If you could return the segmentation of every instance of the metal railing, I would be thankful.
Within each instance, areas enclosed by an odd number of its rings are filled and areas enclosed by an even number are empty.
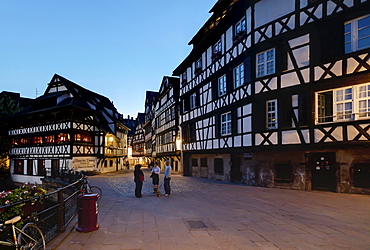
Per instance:
[[[77,199],[79,192],[79,188],[82,178],[74,182],[40,197],[32,199],[32,203],[34,203],[41,199],[42,208],[37,211],[32,211],[32,216],[23,216],[23,221],[26,222],[31,219],[40,228],[44,235],[46,244],[56,237],[61,233],[64,232],[67,226],[78,212],[77,203]],[[18,205],[25,204],[22,208],[23,210],[26,206],[30,207],[31,200],[24,200],[19,202],[3,206],[0,207],[0,211],[6,212],[7,209]],[[36,222],[32,219],[36,218]]]

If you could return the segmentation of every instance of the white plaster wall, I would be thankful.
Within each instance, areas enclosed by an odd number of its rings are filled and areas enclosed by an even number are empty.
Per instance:
[[[256,3],[255,8],[255,20],[256,28],[257,28],[280,17],[292,12],[295,10],[295,0],[264,0]]]

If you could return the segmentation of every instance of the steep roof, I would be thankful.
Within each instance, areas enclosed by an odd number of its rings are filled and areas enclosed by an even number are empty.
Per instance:
[[[124,126],[121,121],[121,116],[117,111],[112,102],[108,98],[87,89],[86,89],[59,75],[55,74],[48,85],[48,86],[43,95],[35,99],[27,108],[16,114],[16,115],[20,115],[28,113],[33,113],[64,108],[76,108],[96,113],[101,117],[100,124],[104,130],[115,134],[115,124],[118,123],[122,126]]]

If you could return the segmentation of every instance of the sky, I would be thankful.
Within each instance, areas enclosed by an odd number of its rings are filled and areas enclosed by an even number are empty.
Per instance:
[[[83,87],[106,97],[112,101],[119,112],[125,117],[130,116],[136,117],[138,112],[144,112],[145,91],[158,91],[163,77],[172,75],[173,70],[186,58],[192,48],[189,42],[211,15],[209,11],[218,0],[52,0],[0,0],[0,91],[18,92],[23,97],[34,98],[43,94],[54,74],[58,74]]]

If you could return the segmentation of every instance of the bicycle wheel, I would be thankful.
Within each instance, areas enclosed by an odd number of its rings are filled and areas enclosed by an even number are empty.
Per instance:
[[[90,188],[92,193],[97,194],[98,194],[98,200],[100,200],[102,196],[102,191],[99,187],[95,186],[91,186]]]
[[[21,246],[21,249],[30,249],[32,250],[43,249],[45,250],[45,240],[42,232],[36,225],[32,223],[27,223],[22,229],[22,230],[18,236],[18,241]]]

